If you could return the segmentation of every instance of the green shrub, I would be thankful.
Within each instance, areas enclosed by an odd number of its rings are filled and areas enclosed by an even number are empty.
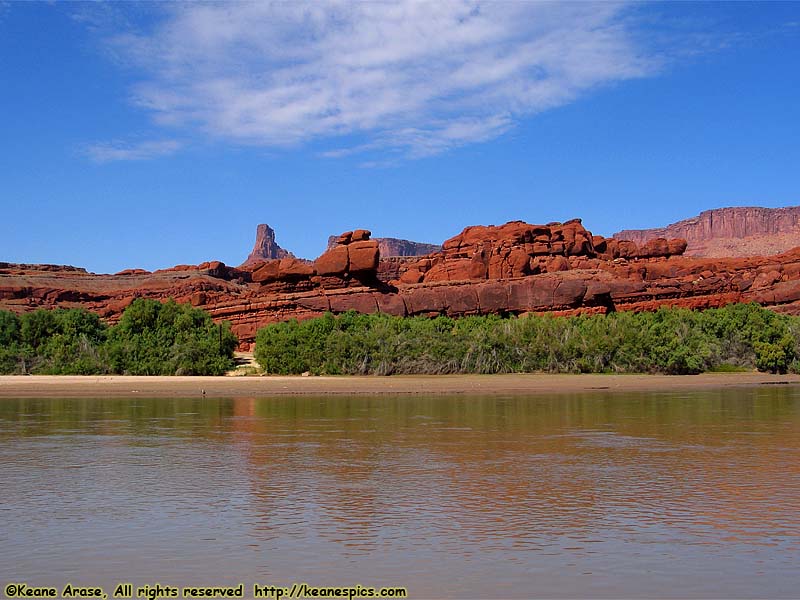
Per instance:
[[[365,315],[349,312],[336,317],[328,314],[318,319],[280,323],[264,327],[257,333],[255,357],[267,373],[390,374],[549,372],[656,372],[672,374],[689,374],[718,369],[757,369],[773,372],[799,370],[800,319],[780,315],[750,303],[697,312],[684,309],[661,308],[656,312],[567,317],[529,315],[523,317],[473,316],[456,319],[442,316],[398,318],[380,314]]]
[[[228,323],[215,325],[208,313],[185,304],[178,304],[173,300],[163,303],[154,300],[136,299],[124,312],[118,324],[109,331],[106,347],[111,372],[134,375],[220,375],[233,368],[232,355],[237,343]]]
[[[121,317],[119,324],[110,328],[94,314],[82,309],[38,310],[18,316],[0,310],[0,373],[69,374],[87,375],[108,373],[154,375],[186,374],[196,375],[221,374],[233,367],[232,354],[237,342],[228,324],[215,326],[206,312],[170,301],[163,304],[157,301],[140,299],[133,302]]]
[[[19,346],[20,326],[18,317],[14,314],[10,312],[0,310],[0,374],[12,374],[16,372],[20,353]]]

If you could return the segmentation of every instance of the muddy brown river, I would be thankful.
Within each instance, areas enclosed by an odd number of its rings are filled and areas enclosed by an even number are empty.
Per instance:
[[[796,598],[800,593],[800,387],[778,385],[714,391],[507,397],[436,396],[235,398],[231,399],[0,399],[0,585],[21,581],[31,586],[98,585],[110,595],[115,584],[192,586],[245,584],[245,597],[252,597],[252,584],[335,586],[406,587],[410,598]]]

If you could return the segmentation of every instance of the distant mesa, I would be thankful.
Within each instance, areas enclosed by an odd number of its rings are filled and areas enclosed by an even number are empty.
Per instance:
[[[88,274],[85,268],[77,267],[69,265],[45,264],[23,264],[4,262],[0,262],[0,271],[5,272],[17,270],[18,271],[60,272],[71,272]]]
[[[289,258],[295,258],[292,253],[282,248],[276,243],[275,236],[275,231],[267,224],[259,224],[257,227],[256,240],[253,249],[245,261],[239,267],[243,267],[270,260]]]
[[[612,235],[617,240],[629,240],[640,245],[657,238],[684,238],[688,244],[685,255],[710,258],[729,257],[764,256],[780,254],[800,245],[800,206],[780,208],[746,207],[731,207],[703,211],[697,216],[671,224],[662,228],[635,230],[624,230]]]
[[[384,258],[393,257],[412,257],[423,256],[437,252],[442,249],[441,245],[417,242],[403,239],[393,238],[373,238],[378,244],[380,252],[380,256]],[[341,236],[329,236],[328,241],[327,249],[333,249],[337,244],[337,239]]]

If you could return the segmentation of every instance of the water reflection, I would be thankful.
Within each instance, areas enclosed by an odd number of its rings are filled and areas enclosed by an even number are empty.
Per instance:
[[[177,584],[308,581],[317,585],[406,585],[415,597],[709,597],[796,596],[800,544],[800,390],[784,387],[684,394],[596,394],[547,398],[457,397],[162,399],[25,399],[0,401],[0,480],[9,492],[0,499],[0,573],[39,584],[136,582]]]

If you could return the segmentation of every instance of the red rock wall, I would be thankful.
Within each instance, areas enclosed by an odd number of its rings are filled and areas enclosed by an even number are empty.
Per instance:
[[[654,310],[663,305],[704,308],[751,300],[779,311],[800,313],[800,248],[776,257],[711,259],[680,256],[686,244],[681,240],[658,240],[642,246],[594,236],[577,221],[539,226],[515,221],[499,227],[472,227],[444,243],[443,250],[423,259],[379,259],[378,243],[363,229],[338,236],[337,245],[310,264],[291,258],[261,262],[250,270],[230,268],[217,261],[153,272],[130,271],[115,275],[95,275],[82,270],[49,266],[0,264],[0,308],[21,312],[43,307],[86,307],[113,322],[136,297],[174,299],[208,310],[215,320],[230,320],[245,349],[253,343],[258,327],[291,318],[302,319],[353,310],[365,313],[382,312],[394,315],[460,315],[547,312],[558,314],[602,313],[614,310]]]

